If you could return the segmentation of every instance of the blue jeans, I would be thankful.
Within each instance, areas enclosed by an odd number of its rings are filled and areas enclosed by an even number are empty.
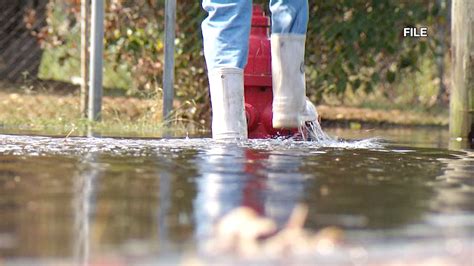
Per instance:
[[[202,26],[204,45],[204,53],[208,70],[209,71],[217,67],[231,67],[244,68],[247,62],[248,48],[248,42],[251,24],[252,6],[252,0],[202,0],[202,7],[208,12],[208,17],[203,21]],[[296,34],[305,35],[307,30],[308,16],[308,0],[270,0],[270,6],[272,26],[271,30],[272,34]]]

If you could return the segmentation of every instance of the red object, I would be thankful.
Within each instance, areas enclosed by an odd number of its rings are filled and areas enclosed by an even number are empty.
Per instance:
[[[249,41],[249,48],[248,61],[244,71],[245,106],[248,125],[248,137],[252,139],[259,138],[272,138],[280,136],[285,136],[289,137],[298,133],[298,129],[275,129],[272,125],[272,100],[273,96],[272,89],[271,62],[271,51],[269,35],[270,23],[269,17],[265,15],[264,11],[260,5],[253,5],[252,24]]]

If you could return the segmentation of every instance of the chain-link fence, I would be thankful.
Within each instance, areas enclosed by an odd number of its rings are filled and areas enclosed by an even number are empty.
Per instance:
[[[0,0],[0,81],[16,85],[7,87],[18,88],[26,83],[31,90],[43,89],[57,91],[78,92],[80,81],[80,0],[32,0],[14,1]],[[104,67],[104,84],[107,94],[135,95],[159,101],[163,71],[164,1],[138,0],[106,0]],[[207,114],[209,108],[198,108],[207,105],[207,82],[205,74],[200,25],[205,14],[200,5],[200,1],[178,1],[176,33],[176,66],[175,83],[177,116],[195,119]],[[155,105],[156,112],[162,109]]]
[[[2,0],[0,3],[0,79],[12,81],[18,81],[28,74],[36,76],[38,72],[42,55],[42,50],[38,41],[37,37],[32,35],[32,31],[37,31],[46,25],[46,8],[47,0],[30,0],[16,1]]]
[[[430,51],[437,46],[436,41],[444,42],[443,36],[423,39],[402,39],[399,34],[405,25],[424,25],[430,27],[430,32],[436,32],[440,25],[446,25],[445,15],[448,5],[445,0],[424,0],[395,2],[386,0],[372,2],[335,0],[331,1],[309,1],[310,19],[306,47],[306,56],[308,93],[312,100],[321,100],[321,93],[342,94],[346,91],[361,88],[369,92],[375,88],[393,94],[392,85],[420,66],[421,59],[429,59],[429,71],[433,72]],[[0,82],[6,81],[29,84],[28,88],[50,88],[63,91],[78,91],[80,80],[80,0],[0,0]],[[163,66],[164,0],[106,0],[104,67],[104,84],[107,94],[112,91],[124,95],[146,96],[158,102],[160,98]],[[201,7],[201,1],[191,0],[177,0],[177,6],[175,91],[177,116],[198,120],[209,116],[209,106],[205,65],[202,50],[202,37],[200,24],[206,14]],[[268,1],[256,0],[253,3],[267,5]],[[429,82],[436,77],[427,76]],[[157,114],[162,108],[155,106]],[[442,65],[443,51],[439,57]],[[441,1],[444,5],[435,4]]]

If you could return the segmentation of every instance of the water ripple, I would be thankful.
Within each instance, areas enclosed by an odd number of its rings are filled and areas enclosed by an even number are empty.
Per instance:
[[[383,148],[382,140],[374,138],[360,140],[348,141],[329,139],[314,141],[303,141],[291,139],[272,139],[224,142],[206,138],[192,139],[188,138],[178,139],[130,139],[108,138],[93,138],[77,137],[63,138],[34,136],[0,135],[0,154],[23,155],[29,155],[33,156],[49,154],[61,154],[78,155],[96,152],[107,153],[119,155],[145,156],[153,152],[165,150],[169,152],[177,152],[186,149],[206,150],[217,145],[227,146],[237,145],[235,146],[253,149],[276,151],[294,151],[309,152],[324,148],[363,149],[379,149]]]

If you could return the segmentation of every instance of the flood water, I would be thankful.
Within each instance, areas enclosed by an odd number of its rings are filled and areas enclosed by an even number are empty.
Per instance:
[[[287,140],[256,140],[231,144],[217,142],[204,138],[144,139],[27,136],[21,135],[0,135],[0,264],[13,265],[73,265],[180,264],[190,251],[199,254],[201,244],[211,233],[212,226],[219,217],[239,206],[247,206],[283,225],[296,204],[305,203],[310,208],[305,227],[314,230],[336,225],[344,231],[344,244],[328,253],[315,253],[305,257],[304,263],[322,262],[327,264],[350,265],[415,264],[419,262],[440,262],[444,265],[474,265],[474,153],[470,151],[452,151],[447,149],[447,131],[438,129],[418,129],[352,130],[331,129],[328,134],[346,139],[321,142],[311,142]],[[204,261],[213,262],[212,258],[206,257]]]

